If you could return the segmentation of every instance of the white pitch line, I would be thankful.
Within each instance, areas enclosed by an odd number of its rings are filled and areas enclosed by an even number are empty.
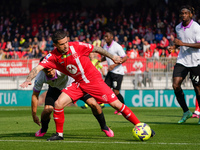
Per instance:
[[[145,144],[149,145],[147,144],[152,145],[168,145],[166,144],[175,145],[200,145],[200,143],[165,143],[161,142],[155,143],[141,142],[137,141],[139,142],[105,142],[89,141],[64,141],[66,140],[62,141],[64,140],[60,141],[47,141],[43,140],[45,141],[41,140],[43,141],[39,140],[0,140],[0,142],[27,142],[36,143],[53,142],[68,143],[82,143],[95,144],[93,143],[98,144]]]
[[[32,110],[29,108],[20,108],[18,109],[12,108],[8,109],[0,109],[0,111],[17,111],[28,110]]]

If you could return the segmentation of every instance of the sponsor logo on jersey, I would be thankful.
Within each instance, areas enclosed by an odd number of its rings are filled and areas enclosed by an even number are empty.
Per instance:
[[[66,66],[66,69],[72,74],[76,74],[77,72],[77,67],[71,64],[70,64]]]
[[[45,58],[47,59],[53,55],[51,54],[50,52]]]
[[[114,98],[115,96],[114,92],[111,96],[111,98]]]
[[[103,95],[102,97],[105,101],[109,100],[107,98],[107,95]]]
[[[64,55],[63,54],[62,59],[67,58],[67,57],[73,55],[70,53],[66,55]]]

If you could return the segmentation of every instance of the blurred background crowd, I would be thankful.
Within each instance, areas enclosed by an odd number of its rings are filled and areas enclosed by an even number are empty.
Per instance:
[[[99,1],[94,5],[83,5],[83,1],[77,0],[72,1],[68,0],[64,0],[56,1],[52,0],[40,1],[39,0],[31,1],[27,8],[22,7],[24,0],[0,0],[0,60],[5,59],[22,59],[39,58],[45,55],[54,49],[51,35],[55,30],[60,29],[66,31],[69,41],[78,41],[90,43],[96,46],[103,46],[105,43],[104,38],[105,28],[113,29],[115,42],[116,41],[121,44],[129,58],[134,58],[141,57],[158,59],[161,57],[177,57],[179,50],[177,47],[171,54],[168,50],[168,46],[173,45],[173,40],[176,36],[175,31],[175,26],[180,22],[178,9],[185,3],[192,5],[195,8],[196,14],[194,18],[200,24],[199,8],[200,0],[195,0],[191,1],[179,0],[174,1],[170,0],[153,0],[155,1],[146,0],[129,2],[128,6],[121,0],[117,0],[111,4],[106,4],[105,0]]]

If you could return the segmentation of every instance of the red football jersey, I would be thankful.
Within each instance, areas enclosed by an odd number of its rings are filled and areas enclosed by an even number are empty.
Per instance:
[[[58,70],[72,77],[78,82],[82,82],[89,83],[91,79],[92,80],[97,80],[99,77],[100,79],[102,78],[100,73],[91,62],[88,56],[90,56],[89,55],[93,49],[93,45],[85,43],[79,42],[69,42],[69,50],[67,53],[63,54],[62,54],[56,49],[55,49],[44,58],[43,61],[38,65],[41,65],[46,68],[53,68]]]

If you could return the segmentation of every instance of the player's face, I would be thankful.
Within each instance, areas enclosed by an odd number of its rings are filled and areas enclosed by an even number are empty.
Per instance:
[[[59,41],[55,44],[53,45],[56,46],[59,52],[64,53],[68,52],[69,48],[69,46],[68,41],[66,36],[65,38],[64,38],[60,40],[57,40]]]
[[[106,32],[105,36],[104,34],[104,38],[106,42],[106,43],[110,44],[112,42],[113,38],[112,34],[111,34],[108,32]]]
[[[190,21],[191,17],[190,19],[190,11],[186,9],[182,9],[180,15],[180,17],[183,22],[187,22]]]
[[[45,71],[46,76],[50,78],[54,78],[56,73],[56,70],[54,69],[43,69],[44,73]]]

